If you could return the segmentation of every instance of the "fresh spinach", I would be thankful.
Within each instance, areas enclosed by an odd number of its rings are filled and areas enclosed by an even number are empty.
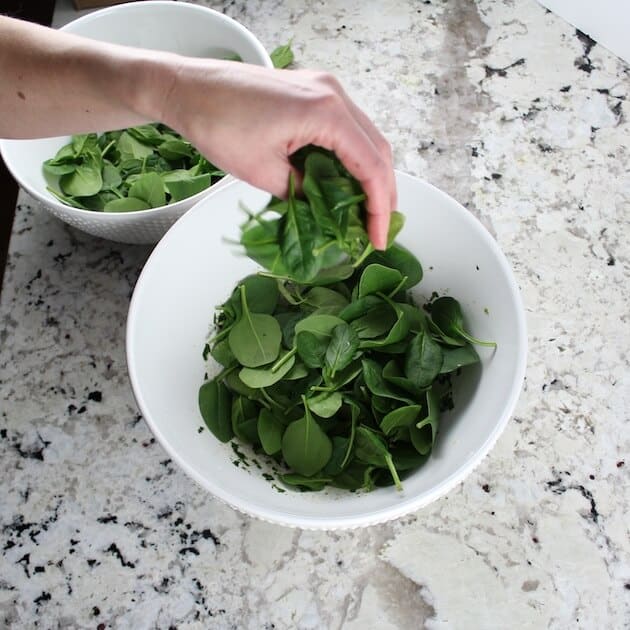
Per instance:
[[[282,452],[284,459],[289,466],[299,474],[310,477],[322,470],[331,458],[332,452],[332,442],[312,416],[304,398],[305,416],[293,422],[286,428],[282,440]]]
[[[50,159],[44,162],[43,171],[50,191],[63,202],[77,208],[108,212],[130,212],[159,207],[185,199],[205,189],[223,177],[225,173],[210,163],[188,142],[167,126],[155,122],[123,130],[109,131],[99,135],[94,133],[76,135]]]
[[[445,334],[456,339],[460,339],[473,344],[496,348],[497,343],[490,341],[483,341],[475,338],[468,333],[464,328],[463,316],[459,302],[452,297],[446,296],[439,298],[432,302],[431,307],[431,318],[435,325]]]
[[[412,253],[393,241],[405,222],[399,213],[392,216],[388,250],[374,252],[364,227],[365,197],[357,183],[331,153],[315,148],[300,152],[304,199],[298,198],[291,178],[287,201],[274,198],[261,212],[251,213],[241,230],[241,243],[247,254],[266,269],[243,279],[225,302],[217,308],[214,333],[203,353],[224,368],[215,378],[202,385],[199,394],[200,411],[210,430],[224,442],[233,436],[270,456],[281,468],[279,478],[286,486],[302,491],[319,491],[328,486],[354,491],[393,485],[401,489],[400,473],[409,474],[427,461],[438,435],[441,410],[452,408],[452,376],[480,360],[471,342],[478,342],[465,331],[460,306],[451,298],[435,298],[422,309],[416,305],[407,291],[422,279],[422,267]],[[156,177],[143,174],[136,141],[159,148],[160,138],[144,127],[115,139],[127,151],[127,165],[138,203],[149,203],[160,195]],[[186,154],[190,147],[171,138],[159,157]],[[51,167],[63,176],[75,149],[65,149]],[[83,147],[99,146],[88,136],[78,143]],[[130,203],[128,198],[107,200],[109,204]],[[170,174],[161,180],[168,195]],[[115,188],[117,179],[108,171],[107,179]]]

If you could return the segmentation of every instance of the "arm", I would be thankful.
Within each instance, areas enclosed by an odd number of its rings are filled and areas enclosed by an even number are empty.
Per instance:
[[[361,110],[350,100],[333,76],[319,72],[274,70],[227,61],[189,58],[167,53],[143,50],[103,43],[0,16],[0,137],[27,138],[121,128],[150,121],[161,121],[181,133],[214,163],[239,178],[281,197],[287,194],[290,154],[310,143],[333,150],[362,185],[368,197],[368,232],[376,247],[384,247],[390,213],[397,203],[390,145]]]

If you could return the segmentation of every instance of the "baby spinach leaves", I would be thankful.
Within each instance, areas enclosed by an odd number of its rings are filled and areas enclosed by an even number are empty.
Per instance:
[[[245,285],[240,286],[241,301],[241,317],[231,330],[228,338],[231,350],[237,360],[245,367],[252,368],[267,364],[276,359],[280,350],[282,334],[278,321],[271,316],[261,313],[252,313],[248,308]]]
[[[305,416],[289,424],[284,433],[282,440],[282,453],[286,464],[299,474],[309,477],[322,470],[329,460],[332,454],[332,443],[330,439],[314,419],[303,396]]]
[[[464,327],[463,316],[459,303],[452,297],[445,296],[437,299],[431,305],[431,316],[434,323],[444,334],[456,339],[482,346],[496,347],[496,342],[482,341],[475,338],[465,331]]]
[[[127,212],[155,208],[187,198],[205,189],[223,177],[225,173],[210,163],[188,142],[171,129],[162,124],[153,123],[121,130],[109,131],[99,135],[92,133],[72,136],[71,142],[61,148],[54,157],[44,162],[43,169],[49,191],[63,202],[78,208],[109,212]]]
[[[317,147],[308,147],[297,153],[295,161],[302,164],[304,170],[303,189],[305,199],[297,198],[292,175],[289,182],[289,196],[286,202],[274,200],[261,212],[249,216],[249,220],[242,226],[240,241],[247,255],[266,267],[272,276],[302,284],[324,286],[347,280],[354,271],[373,250],[365,226],[365,196],[358,183],[331,153]],[[391,242],[402,226],[405,218],[395,211],[391,216],[389,236]]]
[[[223,442],[235,436],[286,468],[279,478],[285,485],[301,491],[319,491],[328,486],[351,490],[369,490],[389,484],[401,489],[400,473],[413,471],[427,461],[439,432],[440,411],[452,407],[451,376],[480,359],[471,342],[480,343],[465,330],[460,306],[452,297],[439,297],[420,310],[407,291],[422,279],[422,266],[408,250],[393,241],[384,252],[373,251],[363,227],[363,193],[337,160],[328,152],[312,149],[301,153],[305,199],[297,199],[292,178],[287,202],[274,198],[262,212],[250,214],[240,237],[247,254],[265,266],[265,271],[244,278],[226,301],[217,308],[216,331],[203,352],[224,368],[217,376],[200,386],[199,409],[210,431]],[[145,139],[151,145],[159,140],[145,127],[124,141],[132,160],[139,149],[131,140]],[[133,185],[138,201],[145,203],[155,192],[150,181],[136,179]],[[402,215],[393,216],[390,242],[404,225]],[[184,145],[170,144],[169,151],[187,152]]]
[[[233,435],[231,420],[231,415],[232,395],[226,386],[221,382],[215,380],[211,380],[203,384],[199,391],[199,405],[202,416],[207,426],[210,430],[220,441],[225,442],[229,441]]]
[[[282,69],[287,67],[293,63],[294,59],[294,54],[291,47],[292,41],[291,39],[287,44],[279,46],[270,53],[270,57],[275,68]]]

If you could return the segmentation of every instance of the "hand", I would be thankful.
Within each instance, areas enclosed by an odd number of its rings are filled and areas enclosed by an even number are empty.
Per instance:
[[[0,137],[29,138],[122,128],[152,121],[163,121],[189,139],[214,163],[246,181],[279,196],[286,196],[291,165],[288,157],[304,145],[315,144],[333,151],[361,184],[367,195],[368,233],[376,248],[385,248],[390,212],[396,208],[396,189],[389,144],[360,109],[350,99],[334,77],[322,72],[274,70],[241,63],[209,59],[198,59],[105,43],[0,16]]]
[[[376,248],[385,249],[390,214],[396,207],[396,190],[390,145],[368,118],[349,98],[337,80],[331,74],[302,70],[275,70],[233,62],[212,62],[180,57],[173,80],[162,102],[158,118],[186,137],[214,163],[239,178],[281,197],[287,196],[289,174],[293,169],[289,161],[291,154],[305,145],[313,144],[332,150],[361,184],[367,196],[368,234]]]

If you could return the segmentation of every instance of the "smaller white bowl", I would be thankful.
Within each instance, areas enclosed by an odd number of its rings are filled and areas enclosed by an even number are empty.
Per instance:
[[[143,1],[114,6],[90,13],[67,24],[61,30],[98,40],[130,46],[171,52],[192,57],[224,57],[229,53],[236,53],[247,63],[269,67],[273,65],[264,47],[250,31],[229,17],[206,7],[181,2],[161,1]],[[127,243],[156,243],[174,222],[203,197],[223,187],[233,179],[229,175],[207,189],[179,202],[153,209],[123,213],[105,213],[74,208],[61,202],[48,192],[42,169],[43,162],[54,156],[58,149],[70,141],[69,136],[27,140],[0,139],[0,151],[8,169],[22,188],[38,200],[54,215],[77,228],[96,236]]]
[[[482,365],[465,371],[454,382],[455,411],[442,417],[435,447],[427,463],[404,480],[402,493],[389,486],[366,493],[352,493],[332,488],[313,493],[279,492],[280,482],[271,483],[262,476],[274,472],[258,457],[262,470],[252,464],[249,468],[233,466],[235,456],[230,444],[222,444],[207,430],[197,432],[204,425],[196,398],[206,370],[201,351],[209,333],[215,307],[226,300],[240,278],[257,271],[257,265],[224,242],[224,237],[237,238],[243,218],[239,201],[255,212],[269,201],[269,195],[237,180],[198,204],[171,229],[153,251],[135,287],[127,323],[127,361],[134,394],[147,423],[168,454],[192,478],[216,496],[243,512],[280,524],[310,529],[352,528],[383,522],[420,508],[433,501],[462,481],[492,448],[514,410],[523,381],[526,362],[526,332],[524,311],[517,285],[507,260],[485,228],[463,207],[443,192],[416,178],[398,172],[399,207],[407,219],[399,240],[421,260],[425,277],[413,292],[428,299],[433,291],[459,299],[471,332],[477,337],[497,341],[498,349],[478,348]]]

